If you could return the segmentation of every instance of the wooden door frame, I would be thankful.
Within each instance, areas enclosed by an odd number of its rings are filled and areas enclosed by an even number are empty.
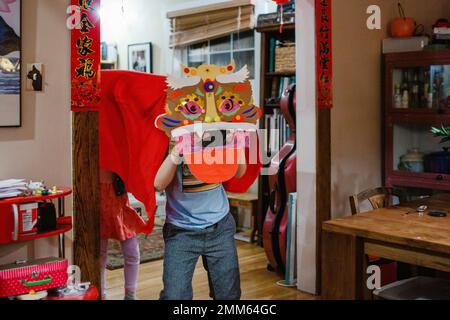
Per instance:
[[[78,0],[70,0],[71,15],[68,20],[71,30],[71,66],[72,98],[76,97],[77,101],[71,101],[72,115],[72,148],[73,170],[73,201],[74,223],[73,259],[75,265],[81,268],[81,277],[83,282],[89,282],[100,290],[101,286],[100,229],[100,195],[99,136],[98,132],[99,124],[99,115],[95,103],[98,93],[95,85],[99,79],[100,53],[100,17],[95,15],[95,11],[99,9],[101,0],[97,0],[87,8],[82,7]],[[91,60],[92,64],[89,74],[85,73],[79,74],[79,70],[84,67],[83,62],[80,58],[84,60]],[[90,90],[89,94],[73,94],[82,86]],[[85,14],[89,24],[84,25],[81,13]],[[77,26],[73,21],[79,19]],[[91,49],[89,52],[80,49]],[[74,5],[78,9],[72,11]],[[91,42],[83,42],[85,38]],[[87,31],[80,26],[84,26]]]
[[[321,251],[322,223],[331,219],[331,109],[319,109],[317,104],[316,57],[316,0],[297,0],[296,25],[297,65],[297,143],[299,147],[297,168],[298,198],[298,224],[297,228],[298,238],[298,288],[303,291],[314,294],[320,294],[321,282]]]
[[[100,229],[100,196],[99,173],[99,147],[98,124],[98,112],[92,111],[88,112],[73,112],[73,119],[73,192],[74,196],[73,209],[75,214],[74,219],[74,264],[80,267],[83,282],[90,282],[98,288],[101,288]]]

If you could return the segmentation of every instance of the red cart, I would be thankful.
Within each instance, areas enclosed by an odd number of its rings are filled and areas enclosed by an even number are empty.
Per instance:
[[[65,198],[72,194],[72,189],[65,187],[57,187],[58,193],[45,196],[36,196],[18,197],[0,200],[0,245],[4,245],[14,243],[30,241],[37,239],[55,236],[59,237],[59,258],[65,258],[65,253],[64,234],[72,230],[72,217],[65,217]],[[19,211],[17,208],[23,205],[46,201],[53,201],[56,200],[58,204],[57,208],[58,212],[57,227],[54,231],[42,233],[21,233],[22,226],[19,216]]]

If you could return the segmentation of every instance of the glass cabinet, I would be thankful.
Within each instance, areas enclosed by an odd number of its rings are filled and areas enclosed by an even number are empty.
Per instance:
[[[444,111],[450,110],[450,65],[435,65],[427,67],[399,68],[394,69],[392,75],[392,105],[394,109],[432,109]]]
[[[450,137],[450,50],[425,51],[417,52],[388,54],[384,56],[385,83],[384,92],[384,181],[387,186],[425,188],[450,191],[450,141],[441,143],[446,134]],[[433,128],[439,129],[441,137],[437,137],[432,131]]]

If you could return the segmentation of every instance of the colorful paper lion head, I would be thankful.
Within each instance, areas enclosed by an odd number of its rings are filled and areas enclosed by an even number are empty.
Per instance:
[[[227,66],[201,65],[197,68],[182,66],[184,77],[180,78],[169,76],[167,80],[167,94],[166,113],[157,118],[155,125],[170,137],[176,138],[187,132],[193,132],[194,125],[201,123],[204,129],[227,130],[243,130],[256,129],[256,125],[262,114],[260,108],[254,105],[252,94],[252,87],[248,78],[250,74],[246,65],[237,72],[234,61]]]

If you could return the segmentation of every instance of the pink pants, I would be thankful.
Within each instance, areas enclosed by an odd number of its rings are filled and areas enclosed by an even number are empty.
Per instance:
[[[130,293],[136,293],[137,280],[140,262],[140,258],[139,243],[137,237],[135,237],[125,241],[121,241],[122,252],[124,257],[124,264],[125,292]],[[101,240],[101,257],[102,261],[101,276],[101,286],[102,296],[106,295],[106,274],[107,254],[108,240]]]

